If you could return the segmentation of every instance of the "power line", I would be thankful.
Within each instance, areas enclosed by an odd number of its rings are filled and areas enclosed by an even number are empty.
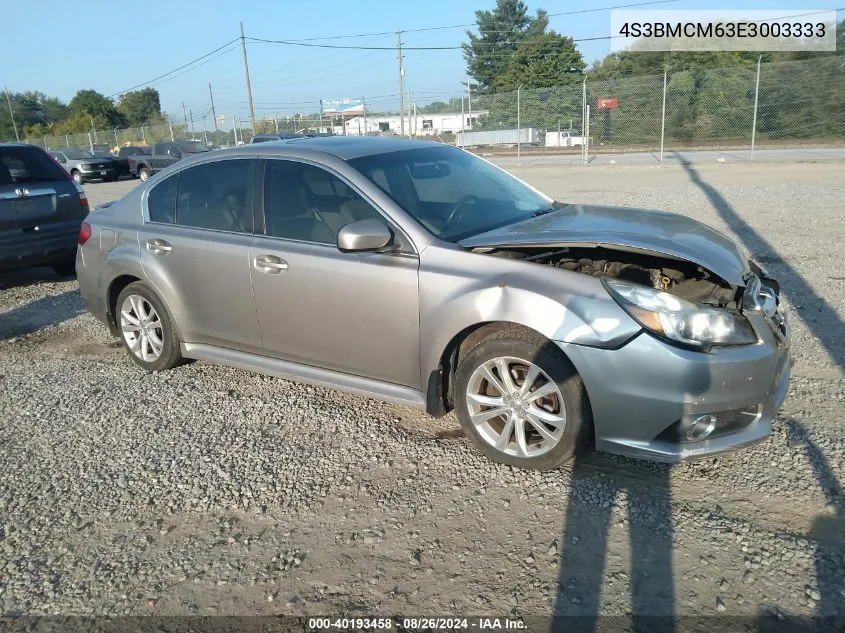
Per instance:
[[[546,15],[549,17],[555,17],[605,11],[619,9],[670,3],[677,2],[681,0],[649,0],[651,1],[605,7],[594,8],[552,13]],[[290,40],[285,40],[285,42],[296,43],[302,43],[329,40],[348,39],[366,37],[372,37],[390,35],[395,35],[395,32],[381,32],[306,38]],[[459,28],[473,27],[477,25],[473,23],[471,24],[464,24],[418,28],[412,29],[402,29],[402,33],[413,33],[426,32]],[[496,33],[511,32],[509,31],[490,31]],[[409,47],[403,47],[407,50]]]
[[[145,82],[139,84],[127,89],[119,91],[107,96],[113,97],[145,86],[186,68],[220,51],[241,39],[239,38],[235,38],[225,44],[179,67],[165,73]]]

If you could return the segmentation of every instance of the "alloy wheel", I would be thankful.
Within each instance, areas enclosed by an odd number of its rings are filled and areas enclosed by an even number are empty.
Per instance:
[[[129,295],[123,302],[120,313],[121,327],[122,334],[131,352],[139,359],[145,362],[154,362],[161,356],[164,344],[163,326],[160,318],[152,304],[145,297],[138,295]]]
[[[563,396],[557,384],[538,366],[523,359],[512,357],[496,357],[485,362],[474,371],[469,380],[465,396],[470,419],[483,440],[506,455],[524,458],[532,458],[545,454],[556,446],[563,436],[566,425],[566,412]]]

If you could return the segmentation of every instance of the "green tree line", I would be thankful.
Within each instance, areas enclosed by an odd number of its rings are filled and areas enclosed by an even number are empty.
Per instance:
[[[591,138],[610,143],[647,143],[659,139],[664,70],[667,75],[667,138],[682,141],[701,139],[725,139],[750,136],[754,106],[757,61],[761,58],[761,65],[757,133],[762,138],[805,138],[845,136],[845,21],[838,23],[836,52],[802,52],[782,51],[761,53],[749,52],[654,52],[627,50],[608,55],[588,68],[573,39],[548,29],[548,15],[541,8],[532,16],[523,0],[497,0],[494,9],[476,11],[476,31],[468,31],[463,50],[468,75],[474,80],[473,109],[490,111],[478,124],[485,128],[515,127],[517,120],[516,88],[522,86],[519,113],[522,125],[547,129],[581,127],[582,83],[586,80],[588,104],[592,106]],[[619,107],[610,111],[596,111],[597,98],[616,98]]]
[[[102,130],[117,127],[137,126],[148,123],[167,123],[161,111],[159,92],[151,87],[125,93],[116,102],[91,88],[79,90],[67,104],[56,98],[39,91],[11,92],[3,94],[0,110],[0,139],[15,139],[14,124],[21,139],[89,132],[93,129]],[[11,103],[12,113],[8,110]]]

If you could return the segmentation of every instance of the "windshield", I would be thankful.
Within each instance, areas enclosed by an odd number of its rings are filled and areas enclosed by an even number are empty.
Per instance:
[[[183,141],[176,144],[183,153],[196,153],[208,151],[208,147],[204,143],[200,141]]]
[[[68,150],[63,152],[67,158],[73,160],[80,160],[94,157],[92,153],[86,150]]]
[[[349,160],[350,164],[381,189],[418,222],[438,238],[452,242],[526,219],[553,206],[553,202],[533,190],[512,176],[468,152],[447,146],[425,148],[380,154]]]

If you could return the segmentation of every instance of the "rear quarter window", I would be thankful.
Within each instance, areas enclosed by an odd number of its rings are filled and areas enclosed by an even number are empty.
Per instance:
[[[66,180],[67,176],[60,166],[43,151],[34,147],[0,147],[0,185],[31,183],[45,181]]]

